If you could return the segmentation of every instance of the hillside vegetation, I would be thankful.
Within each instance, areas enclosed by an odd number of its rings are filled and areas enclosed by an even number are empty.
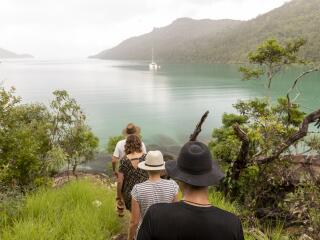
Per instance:
[[[301,37],[307,40],[307,44],[302,51],[302,55],[307,58],[316,61],[320,61],[320,34],[319,30],[320,22],[320,0],[293,0],[280,7],[249,21],[223,20],[195,20],[187,18],[178,19],[168,26],[160,28],[155,28],[152,32],[126,40],[113,48],[102,52],[92,57],[106,59],[130,59],[147,60],[151,58],[151,49],[153,45],[155,49],[155,56],[157,61],[183,62],[231,63],[240,62],[244,62],[248,52],[256,48],[259,43],[268,38],[274,38],[284,41],[296,38]]]

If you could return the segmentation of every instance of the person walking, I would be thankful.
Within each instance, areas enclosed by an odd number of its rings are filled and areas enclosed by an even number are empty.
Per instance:
[[[129,135],[126,140],[125,149],[125,156],[120,160],[120,164],[119,168],[118,177],[119,180],[117,188],[117,195],[121,202],[124,202],[125,207],[131,212],[131,192],[133,188],[136,184],[144,182],[148,179],[148,175],[146,171],[138,168],[138,164],[143,161],[144,161],[146,154],[143,153],[141,139],[136,135]],[[118,210],[119,216],[123,216],[119,210]]]
[[[148,172],[149,178],[148,180],[142,183],[138,184],[134,186],[131,192],[132,197],[131,208],[131,217],[129,231],[128,236],[128,240],[133,240],[136,236],[143,218],[148,208],[154,204],[159,203],[169,203],[178,201],[178,196],[177,196],[179,188],[176,182],[172,180],[166,180],[161,178],[161,174],[165,169],[165,165],[162,153],[159,151],[149,151],[146,156],[145,161],[139,163],[137,167]]]
[[[206,239],[219,240],[244,240],[243,232],[241,222],[238,217],[231,213],[211,205],[208,195],[208,186],[217,185],[224,176],[216,162],[212,160],[210,152],[207,146],[200,142],[195,141],[186,143],[182,148],[179,154],[177,161],[166,161],[165,168],[170,177],[179,181],[181,190],[183,194],[183,200],[175,203],[160,203],[152,205],[148,210],[145,215],[137,236],[137,240],[181,240],[202,240]]]
[[[126,154],[125,151],[125,147],[126,141],[128,136],[132,135],[136,135],[140,137],[140,133],[141,131],[140,127],[137,126],[132,123],[130,123],[125,127],[127,128],[123,129],[122,134],[124,135],[125,139],[118,141],[115,148],[112,158],[112,165],[113,173],[116,179],[117,189],[120,183],[121,184],[122,184],[121,179],[118,177],[117,164],[121,158],[122,159]],[[121,197],[122,196],[117,193],[116,200],[118,214],[121,218],[123,216],[124,206],[125,208],[124,203]],[[146,154],[146,148],[144,143],[142,141],[142,153]]]

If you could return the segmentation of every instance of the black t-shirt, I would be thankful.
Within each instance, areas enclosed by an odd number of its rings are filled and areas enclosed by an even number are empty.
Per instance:
[[[138,234],[137,240],[244,240],[243,232],[241,223],[238,217],[231,213],[215,207],[199,207],[187,204],[183,202],[179,202],[175,203],[161,203],[151,206],[147,212],[144,218]]]

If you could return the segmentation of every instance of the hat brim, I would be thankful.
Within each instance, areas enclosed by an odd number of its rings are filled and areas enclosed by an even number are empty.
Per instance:
[[[122,130],[122,134],[125,136],[131,135],[135,134],[133,135],[140,135],[141,129],[140,127],[136,126],[135,127],[136,131],[134,133],[130,134],[128,134],[126,130],[128,130],[126,128]]]
[[[220,169],[215,162],[212,162],[212,167],[211,171],[200,175],[196,175],[188,173],[179,168],[179,167],[176,160],[170,160],[165,163],[165,168],[168,175],[172,178],[194,186],[203,187],[218,185],[223,178],[224,178],[224,174]]]
[[[144,162],[140,162],[138,165],[138,168],[148,171],[154,171],[165,170],[165,164],[164,164],[161,166],[157,167],[153,167],[147,166],[145,165],[145,161],[142,161]]]

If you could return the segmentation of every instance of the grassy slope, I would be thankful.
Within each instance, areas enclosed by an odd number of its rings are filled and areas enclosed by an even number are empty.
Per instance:
[[[120,232],[126,232],[126,227],[127,218],[120,221],[115,212],[115,192],[113,188],[108,188],[104,185],[93,183],[87,180],[69,182],[61,188],[45,189],[41,190],[31,195],[27,196],[25,203],[12,223],[5,226],[1,235],[0,239],[5,240],[16,240],[20,239],[29,240],[75,240],[108,239]],[[277,240],[284,239],[282,233],[282,229],[280,225],[274,229],[268,229],[268,227],[251,226],[247,223],[243,222],[246,240],[259,240],[270,239]],[[222,193],[212,191],[210,194],[210,200],[213,205],[241,216],[241,209],[237,205],[226,200]],[[100,208],[95,203],[97,200],[101,202]],[[264,234],[258,229],[264,229]]]
[[[118,218],[115,212],[115,205],[114,200],[115,193],[113,189],[108,189],[104,186],[95,184],[87,181],[82,180],[72,182],[59,189],[42,190],[32,195],[28,196],[19,216],[12,227],[7,227],[3,230],[2,239],[5,240],[9,239],[40,240],[66,239],[70,240],[93,239],[108,239],[113,235],[119,232],[122,227]],[[100,208],[93,202],[97,200],[101,202]]]

